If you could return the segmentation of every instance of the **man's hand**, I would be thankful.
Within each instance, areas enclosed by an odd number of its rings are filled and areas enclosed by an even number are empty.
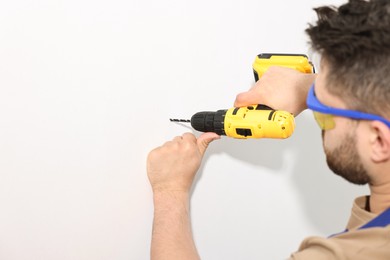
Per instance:
[[[307,74],[301,73],[296,70],[283,67],[270,67],[249,91],[238,94],[235,101],[234,106],[239,107],[257,104],[263,104],[275,109],[288,111],[296,116],[307,108],[306,103],[306,98],[310,87],[313,83],[315,79],[315,74]]]
[[[153,229],[151,249],[151,260],[180,260],[184,259],[189,260],[196,260],[200,259],[194,242],[191,229],[189,208],[189,192],[191,188],[194,177],[200,165],[204,154],[210,142],[221,137],[214,133],[204,133],[197,139],[193,134],[187,133],[182,136],[179,136],[150,152],[147,162],[147,169],[148,175],[154,194],[154,214]]]
[[[185,192],[189,192],[191,188],[194,177],[201,163],[204,154],[210,142],[221,137],[214,133],[204,133],[197,139],[192,133],[185,133],[183,136],[179,136],[150,152],[147,162],[147,170],[149,179],[154,193],[167,191],[168,192],[174,192],[178,191]]]

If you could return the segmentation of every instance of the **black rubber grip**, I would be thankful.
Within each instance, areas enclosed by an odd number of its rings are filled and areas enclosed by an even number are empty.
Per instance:
[[[215,112],[206,111],[202,112],[199,112],[195,114],[191,117],[191,124],[194,129],[198,131],[205,132],[214,132],[218,134],[219,135],[225,135],[224,126],[224,121],[225,115],[227,110],[219,110]]]

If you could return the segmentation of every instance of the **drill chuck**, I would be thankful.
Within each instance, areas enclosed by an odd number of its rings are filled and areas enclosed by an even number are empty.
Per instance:
[[[225,135],[224,124],[225,115],[227,111],[228,110],[219,110],[215,112],[208,111],[200,112],[199,112],[195,114],[191,117],[191,124],[194,129],[198,131],[205,132],[214,132],[218,134],[219,135]]]

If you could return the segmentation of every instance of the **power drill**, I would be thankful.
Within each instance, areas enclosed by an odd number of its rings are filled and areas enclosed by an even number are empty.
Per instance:
[[[287,138],[292,135],[295,127],[294,115],[286,111],[279,110],[275,110],[267,106],[259,104],[245,107],[234,107],[229,109],[221,110],[214,112],[209,111],[199,112],[193,115],[190,120],[176,119],[169,119],[174,122],[190,122],[192,127],[197,131],[206,132],[214,132],[218,134],[240,139],[255,138],[273,138],[282,139]],[[303,73],[314,73],[314,67],[306,55],[300,54],[280,54],[265,53],[257,55],[253,64],[253,71],[256,82],[270,66],[280,66],[295,69]]]

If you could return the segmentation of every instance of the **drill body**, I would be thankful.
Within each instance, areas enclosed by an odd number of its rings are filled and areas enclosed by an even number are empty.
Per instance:
[[[257,105],[255,106],[251,106],[236,108],[231,108],[227,110],[219,110],[215,112],[199,112],[193,115],[191,119],[191,124],[194,129],[204,132],[214,132],[220,135],[224,135],[240,139],[253,138],[288,138],[293,132],[295,127],[294,116],[289,112],[267,108],[261,105]]]
[[[295,124],[294,115],[286,111],[276,110],[260,104],[243,107],[235,107],[225,110],[199,112],[193,115],[190,121],[193,128],[199,131],[206,132],[214,132],[220,135],[225,135],[230,137],[242,139],[251,138],[272,138],[283,139],[291,136],[295,128]],[[296,54],[259,54],[256,58],[253,64],[253,69],[256,82],[270,66],[281,66],[295,69],[303,73],[314,73],[314,67],[308,59],[306,55]]]

